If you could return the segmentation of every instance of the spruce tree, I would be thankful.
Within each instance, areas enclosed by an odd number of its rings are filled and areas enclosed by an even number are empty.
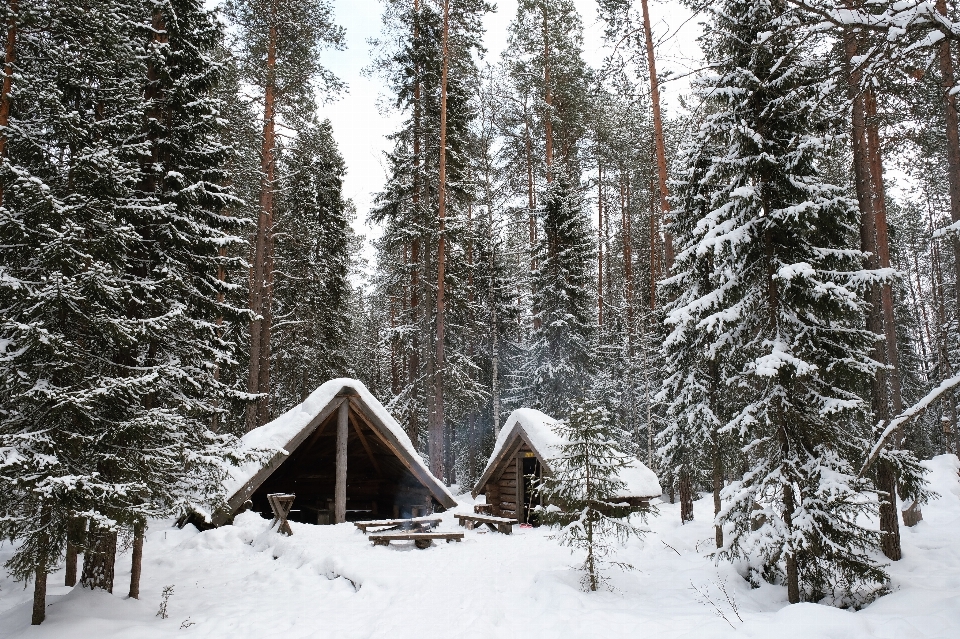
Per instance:
[[[697,418],[709,393],[711,360],[722,358],[727,367],[725,401],[731,412],[722,429],[736,437],[746,456],[747,471],[724,491],[725,502],[716,521],[732,530],[719,556],[746,559],[752,579],[784,580],[790,602],[860,596],[886,579],[871,553],[878,548],[878,535],[859,521],[870,512],[871,484],[857,475],[871,433],[866,420],[869,405],[857,394],[877,369],[869,354],[876,337],[863,329],[864,305],[857,288],[878,277],[863,267],[865,256],[857,249],[857,209],[841,188],[826,180],[830,160],[837,157],[836,115],[824,108],[830,87],[810,40],[803,40],[793,11],[784,3],[728,0],[712,9],[703,44],[715,72],[698,90],[707,110],[683,163],[693,168],[678,185],[676,221],[678,252],[675,276],[667,283],[676,299],[668,311],[673,330],[669,344],[689,343],[670,354],[674,387],[694,379],[697,392],[685,392],[671,411],[676,421],[672,438],[690,443],[704,438]]]
[[[283,412],[306,399],[310,392],[329,379],[354,376],[348,351],[351,326],[351,285],[349,279],[353,265],[352,255],[358,247],[351,226],[352,205],[341,196],[345,166],[327,121],[311,121],[301,126],[290,148],[281,155],[279,170],[280,183],[275,231],[277,272],[274,316],[278,320],[275,335],[275,401],[277,413]]]
[[[579,197],[566,174],[562,173],[548,186],[542,211],[542,226],[536,254],[537,268],[533,275],[533,299],[534,325],[522,373],[529,383],[528,394],[535,406],[549,414],[561,414],[573,399],[584,395],[589,386],[593,363],[591,359],[595,325],[591,280],[593,247]]]
[[[18,41],[18,90],[12,101],[0,225],[0,253],[3,356],[0,365],[3,535],[20,543],[6,567],[20,580],[36,574],[40,623],[43,611],[41,586],[47,572],[61,557],[67,535],[81,517],[88,522],[83,584],[111,590],[117,530],[133,527],[141,536],[146,519],[210,504],[222,479],[228,441],[207,431],[222,390],[213,372],[229,347],[217,334],[217,320],[238,312],[217,302],[221,247],[237,240],[219,211],[231,197],[221,188],[223,154],[212,87],[218,79],[211,55],[220,36],[217,21],[197,2],[117,2],[90,7],[21,3],[22,16],[35,20]]]
[[[603,570],[609,566],[628,567],[610,558],[616,547],[632,536],[642,536],[645,532],[630,522],[633,509],[619,496],[625,487],[619,473],[628,466],[630,458],[621,450],[619,442],[623,437],[616,427],[609,411],[600,401],[588,398],[571,405],[566,419],[556,427],[556,432],[563,440],[551,461],[553,474],[543,478],[540,485],[544,499],[549,505],[539,510],[542,524],[561,527],[555,536],[561,545],[585,551],[583,584],[588,591],[597,591],[604,581]],[[639,511],[645,522],[647,513]]]

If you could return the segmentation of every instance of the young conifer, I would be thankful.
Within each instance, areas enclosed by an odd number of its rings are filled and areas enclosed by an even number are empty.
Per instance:
[[[642,536],[645,531],[629,521],[634,510],[620,497],[625,486],[619,474],[629,464],[629,459],[619,446],[623,435],[616,426],[608,409],[599,401],[587,399],[572,405],[567,418],[557,429],[557,433],[565,442],[559,446],[552,464],[553,474],[543,478],[540,487],[549,505],[538,510],[543,524],[561,527],[555,537],[561,545],[585,552],[583,585],[587,590],[595,591],[606,581],[602,573],[606,567],[629,567],[611,558],[612,553],[631,536]],[[639,511],[645,522],[647,513]]]

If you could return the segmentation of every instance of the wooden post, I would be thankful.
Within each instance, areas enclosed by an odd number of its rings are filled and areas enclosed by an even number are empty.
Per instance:
[[[526,523],[523,498],[524,494],[523,461],[522,453],[518,453],[516,460],[516,518],[519,523]]]
[[[335,524],[346,522],[346,491],[347,469],[347,448],[348,428],[349,400],[344,398],[338,410],[336,445],[336,473],[334,519]]]

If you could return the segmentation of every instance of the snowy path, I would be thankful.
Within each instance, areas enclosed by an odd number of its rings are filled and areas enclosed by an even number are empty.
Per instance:
[[[726,564],[715,566],[708,557],[713,533],[704,514],[712,510],[708,499],[696,502],[697,522],[680,527],[678,505],[662,505],[645,542],[633,541],[620,557],[638,569],[611,575],[612,592],[581,593],[573,556],[546,538],[546,529],[519,529],[511,536],[469,530],[463,543],[442,544],[421,552],[411,546],[374,547],[351,525],[321,527],[293,524],[295,535],[289,539],[267,531],[268,521],[250,515],[239,518],[236,525],[202,533],[154,524],[146,542],[141,601],[62,587],[62,573],[50,576],[47,620],[41,627],[29,627],[31,590],[4,577],[0,582],[0,638],[148,639],[170,637],[225,639],[300,638],[457,638],[462,637],[597,638],[754,637],[759,639],[960,638],[960,487],[957,458],[944,456],[931,461],[933,487],[942,497],[924,509],[925,522],[903,533],[905,559],[891,567],[893,593],[857,613],[811,604],[787,606],[785,589],[768,585],[754,591]],[[700,603],[691,582],[718,602],[731,624]],[[156,616],[163,586],[174,585],[167,620]],[[716,583],[725,582],[745,621],[739,621],[717,590]],[[125,592],[130,573],[117,570],[117,593]],[[452,513],[446,513],[443,528],[455,529]],[[129,566],[128,553],[119,560],[117,568]],[[8,546],[0,548],[0,561],[10,555]]]

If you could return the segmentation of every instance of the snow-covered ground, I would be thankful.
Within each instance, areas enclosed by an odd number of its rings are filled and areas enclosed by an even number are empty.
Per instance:
[[[904,559],[890,567],[892,593],[857,613],[814,604],[787,605],[785,588],[766,585],[753,591],[728,564],[715,565],[708,556],[714,539],[707,514],[712,511],[709,499],[696,502],[697,522],[680,527],[677,505],[663,504],[645,541],[632,541],[619,557],[637,569],[611,574],[611,591],[582,593],[576,558],[550,540],[546,529],[516,529],[511,536],[467,530],[463,543],[441,544],[425,550],[402,546],[374,547],[350,524],[323,527],[293,524],[294,537],[286,538],[268,530],[269,522],[249,513],[234,525],[202,533],[155,523],[149,531],[145,551],[141,600],[62,587],[62,573],[49,576],[47,621],[40,627],[29,627],[31,590],[4,577],[0,582],[0,638],[150,639],[164,637],[200,637],[218,639],[329,637],[348,638],[498,637],[595,638],[752,637],[767,639],[960,638],[960,464],[955,456],[942,456],[930,461],[932,485],[942,496],[924,509],[925,520],[916,528],[903,530]],[[118,559],[117,593],[127,592],[129,552]],[[157,616],[163,586],[173,586],[166,620]],[[723,584],[739,611],[740,620],[718,587]],[[456,529],[451,513],[444,515],[444,529]],[[0,562],[9,556],[10,546],[0,547]],[[462,497],[461,510],[471,509],[469,498]],[[711,599],[727,620],[717,615],[707,598]]]

